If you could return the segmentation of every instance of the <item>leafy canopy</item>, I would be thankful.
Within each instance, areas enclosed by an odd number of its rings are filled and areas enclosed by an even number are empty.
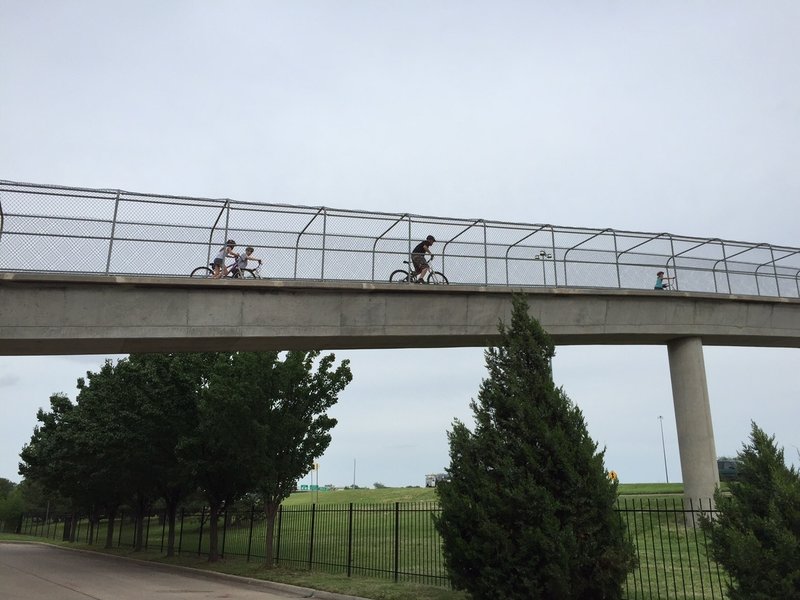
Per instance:
[[[442,535],[444,555],[455,588],[466,590],[474,599],[599,598],[620,598],[621,586],[633,564],[632,546],[624,539],[624,529],[615,511],[617,483],[608,479],[602,456],[589,436],[581,412],[553,382],[551,366],[555,346],[537,321],[528,315],[528,304],[523,296],[515,296],[510,327],[500,324],[501,345],[485,352],[488,377],[482,382],[477,399],[471,402],[475,423],[474,432],[457,419],[448,435],[450,444],[449,480],[437,484],[442,511],[435,525]]]

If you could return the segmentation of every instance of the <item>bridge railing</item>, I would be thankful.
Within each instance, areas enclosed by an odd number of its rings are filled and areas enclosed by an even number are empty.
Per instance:
[[[687,291],[800,298],[800,248],[662,233],[651,233],[339,209],[185,197],[1,181],[0,186],[0,271],[185,277],[197,266],[208,264],[227,238],[236,240],[240,249],[252,245],[265,264],[263,271],[270,278],[339,281],[386,282],[391,271],[402,267],[412,248],[427,235],[435,235],[436,270],[444,271],[451,283],[490,286],[530,286],[652,289],[657,270],[676,277],[674,288]]]

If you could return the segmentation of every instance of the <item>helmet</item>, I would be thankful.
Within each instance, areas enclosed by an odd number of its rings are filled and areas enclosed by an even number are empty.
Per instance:
[[[431,242],[435,242],[436,240],[433,235],[428,235],[426,239],[427,241]]]
[[[226,241],[226,245],[231,246],[235,246],[237,245],[235,241],[231,239],[230,239]]]

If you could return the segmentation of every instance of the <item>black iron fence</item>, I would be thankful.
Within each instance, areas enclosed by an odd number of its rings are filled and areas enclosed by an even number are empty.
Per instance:
[[[352,504],[346,505],[312,504],[281,507],[277,519],[272,560],[279,565],[341,574],[384,577],[396,581],[448,586],[449,580],[441,552],[441,539],[430,518],[440,510],[436,503]],[[636,549],[638,564],[626,582],[626,599],[724,599],[728,576],[712,559],[703,529],[694,526],[700,513],[713,514],[710,505],[685,508],[681,499],[622,498],[616,508]],[[261,510],[227,510],[220,516],[218,546],[222,557],[236,557],[249,561],[264,561],[266,522]],[[103,545],[106,539],[108,519],[75,518],[70,515],[48,516],[25,515],[18,524],[19,533],[53,539],[73,539],[77,542]],[[203,556],[209,553],[208,511],[195,512],[180,511],[176,527],[176,553]],[[146,550],[165,552],[167,535],[165,514],[153,514],[144,519],[143,542]],[[119,547],[135,547],[136,523],[131,515],[122,513],[114,522],[114,544]]]
[[[671,287],[685,291],[800,298],[800,248],[671,234],[534,224],[246,202],[0,181],[0,271],[135,275],[188,276],[197,266],[205,266],[229,237],[236,240],[240,248],[253,245],[264,262],[263,276],[282,279],[386,282],[419,241],[431,233],[438,239],[432,250],[438,256],[435,265],[454,284],[494,286],[525,286],[653,289],[657,270],[675,278]]]

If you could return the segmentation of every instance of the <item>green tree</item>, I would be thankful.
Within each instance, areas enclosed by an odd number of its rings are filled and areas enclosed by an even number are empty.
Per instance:
[[[174,556],[177,509],[182,500],[196,488],[192,462],[184,460],[182,448],[196,435],[199,422],[200,391],[206,386],[216,357],[216,353],[163,353],[159,354],[132,354],[129,358],[130,373],[129,385],[136,390],[137,423],[138,433],[148,440],[140,460],[148,478],[152,483],[156,493],[164,499],[168,526],[167,531],[167,556]]]
[[[5,478],[0,477],[0,499],[5,498],[16,488],[17,484]]]
[[[263,430],[257,421],[257,404],[263,400],[250,388],[251,377],[255,374],[248,370],[249,366],[235,354],[218,354],[207,385],[201,390],[198,411],[196,434],[185,440],[180,450],[180,455],[185,463],[191,465],[194,477],[210,508],[209,523],[209,561],[216,561],[219,557],[218,546],[218,518],[224,508],[252,489],[255,484],[255,464],[258,460],[258,439]],[[258,367],[263,367],[268,373],[272,372],[278,353],[262,353],[266,357]]]
[[[475,422],[474,433],[457,419],[449,433],[450,453],[449,480],[439,482],[436,488],[442,511],[435,524],[443,539],[443,551],[454,588],[466,590],[476,600],[502,598],[509,600],[621,598],[623,583],[633,565],[633,549],[625,537],[624,527],[615,511],[618,484],[608,479],[602,456],[589,436],[582,413],[553,382],[551,368],[554,346],[548,335],[528,313],[528,303],[522,295],[514,297],[510,329],[500,323],[501,345],[485,352],[488,376],[481,384],[477,400],[471,401]]]
[[[21,491],[18,485],[5,478],[0,478],[0,531],[15,531],[24,512],[25,506]]]
[[[265,566],[272,566],[274,554],[275,522],[281,503],[294,491],[296,483],[311,470],[314,460],[321,457],[331,442],[331,432],[337,421],[326,413],[339,400],[339,394],[353,379],[348,360],[344,360],[334,368],[335,355],[329,354],[321,357],[318,351],[308,352],[289,352],[283,362],[274,363],[272,374],[256,368],[253,383],[261,400],[259,420],[263,428],[256,475],[256,489],[264,504],[264,512],[267,519],[266,535]],[[263,355],[259,353],[241,355],[245,362],[257,367]]]
[[[719,489],[715,494],[717,513],[715,520],[701,519],[701,525],[710,534],[712,556],[730,573],[729,597],[734,600],[800,599],[800,475],[795,468],[786,466],[783,449],[777,449],[774,436],[770,437],[753,422],[750,441],[738,455],[738,480],[729,483],[729,493],[723,494]]]
[[[122,359],[115,364],[107,359],[97,372],[87,372],[86,378],[78,378],[77,416],[75,440],[80,458],[76,466],[92,500],[93,516],[101,508],[108,518],[105,545],[106,549],[113,546],[115,520],[121,505],[130,499],[136,499],[136,492],[142,488],[141,478],[148,467],[141,464],[148,459],[142,456],[150,443],[142,429],[138,413],[136,389],[133,383],[127,359]]]
[[[215,430],[206,432],[207,440],[214,440],[219,436],[230,440],[221,447],[214,442],[215,456],[228,456],[232,467],[215,464],[217,481],[227,481],[225,499],[220,491],[216,492],[215,502],[235,500],[234,492],[252,491],[257,493],[263,504],[267,520],[266,535],[266,566],[272,566],[275,519],[282,501],[292,493],[298,480],[310,471],[315,459],[320,457],[331,442],[331,432],[337,421],[327,415],[327,410],[337,403],[339,394],[352,379],[348,360],[334,368],[335,355],[331,354],[321,357],[319,351],[309,352],[288,352],[282,361],[277,352],[241,352],[230,356],[230,360],[220,363],[209,384],[208,393],[215,411],[221,410],[227,419],[233,416],[229,433],[220,428],[219,418],[215,419]],[[236,474],[243,478],[238,488],[233,484]],[[203,486],[208,492],[210,482],[206,479]]]
[[[58,393],[50,396],[50,411],[39,409],[36,414],[38,423],[35,427],[29,443],[24,446],[20,453],[19,473],[24,476],[26,481],[36,482],[48,493],[68,500],[73,517],[71,526],[67,529],[69,540],[74,541],[75,521],[78,510],[87,508],[91,503],[91,493],[87,488],[82,469],[84,455],[78,443],[79,437],[77,427],[78,420],[76,407],[66,395]]]

